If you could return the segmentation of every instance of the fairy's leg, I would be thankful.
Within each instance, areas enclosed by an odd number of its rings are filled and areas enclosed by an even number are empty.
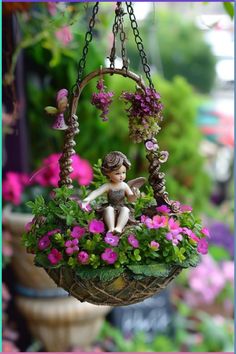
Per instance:
[[[124,227],[127,223],[129,219],[129,216],[130,212],[129,208],[128,208],[124,206],[124,207],[121,208],[120,211],[115,229],[116,232],[121,233]]]
[[[108,232],[112,232],[114,231],[115,223],[115,211],[113,207],[109,206],[106,209],[105,207],[104,214],[104,221],[108,229]]]

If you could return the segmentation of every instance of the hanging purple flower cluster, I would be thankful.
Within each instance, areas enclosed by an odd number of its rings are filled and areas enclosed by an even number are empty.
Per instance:
[[[157,118],[158,120],[162,119],[161,113],[163,106],[160,101],[160,94],[153,89],[147,88],[143,92],[141,89],[137,89],[135,93],[123,92],[121,96],[125,101],[127,103],[131,103],[130,107],[127,110],[128,116],[133,117],[138,117],[146,120],[149,117]]]
[[[109,108],[109,107],[112,102],[112,98],[114,95],[114,93],[112,92],[105,92],[104,80],[100,78],[96,86],[96,88],[100,91],[97,93],[93,93],[91,103],[98,109],[102,111],[101,115],[100,116],[104,122],[108,120],[107,114],[108,116]]]
[[[162,119],[162,112],[163,106],[160,101],[160,94],[153,89],[147,88],[144,90],[137,88],[136,92],[132,93],[128,92],[123,92],[121,95],[121,99],[123,99],[125,103],[130,105],[126,110],[128,114],[129,120],[129,127],[130,135],[131,139],[135,142],[140,142],[151,139],[157,134],[160,129],[158,124]]]

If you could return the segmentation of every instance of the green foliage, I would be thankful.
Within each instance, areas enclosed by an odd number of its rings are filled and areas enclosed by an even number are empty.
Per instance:
[[[119,277],[124,271],[124,269],[123,268],[115,269],[112,267],[107,266],[106,268],[96,269],[92,269],[91,271],[91,267],[85,266],[81,267],[77,267],[76,269],[76,273],[79,277],[80,278],[89,280],[97,278],[103,282],[105,282],[113,280],[115,278]]]
[[[235,18],[234,17],[234,6],[233,2],[223,2],[223,5],[226,12],[227,12],[231,19]]]
[[[212,89],[215,78],[215,66],[216,60],[211,50],[210,46],[205,40],[203,36],[203,32],[197,27],[193,21],[183,17],[184,15],[179,14],[172,11],[163,11],[159,9],[155,13],[155,20],[152,13],[148,16],[141,29],[144,43],[151,43],[148,48],[150,57],[152,58],[152,64],[158,68],[160,73],[162,73],[165,79],[171,80],[176,76],[182,76],[192,85],[198,90],[203,93],[208,93]],[[131,61],[131,65],[135,64],[133,67],[136,72],[140,64],[137,58],[137,53],[136,44],[130,41],[128,49]]]
[[[162,277],[166,277],[169,275],[170,271],[171,270],[169,266],[165,264],[159,264],[161,263],[157,264],[141,265],[132,265],[126,266],[135,274],[140,274],[146,276]]]

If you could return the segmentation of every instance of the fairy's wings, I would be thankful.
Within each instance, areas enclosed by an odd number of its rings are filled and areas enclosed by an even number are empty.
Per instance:
[[[139,177],[134,179],[133,179],[127,182],[127,183],[131,189],[135,187],[136,188],[138,189],[142,187],[145,182],[146,184],[146,178],[144,177]]]

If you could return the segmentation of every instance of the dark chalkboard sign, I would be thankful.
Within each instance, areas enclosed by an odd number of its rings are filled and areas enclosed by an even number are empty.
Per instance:
[[[173,331],[172,324],[172,316],[173,312],[170,301],[169,293],[168,289],[163,291],[157,295],[147,299],[140,303],[132,305],[121,307],[117,307],[112,310],[108,317],[108,319],[111,323],[113,325],[121,330],[125,336],[128,336],[140,332],[144,332],[148,340],[152,340],[157,334],[164,333],[169,334]]]

